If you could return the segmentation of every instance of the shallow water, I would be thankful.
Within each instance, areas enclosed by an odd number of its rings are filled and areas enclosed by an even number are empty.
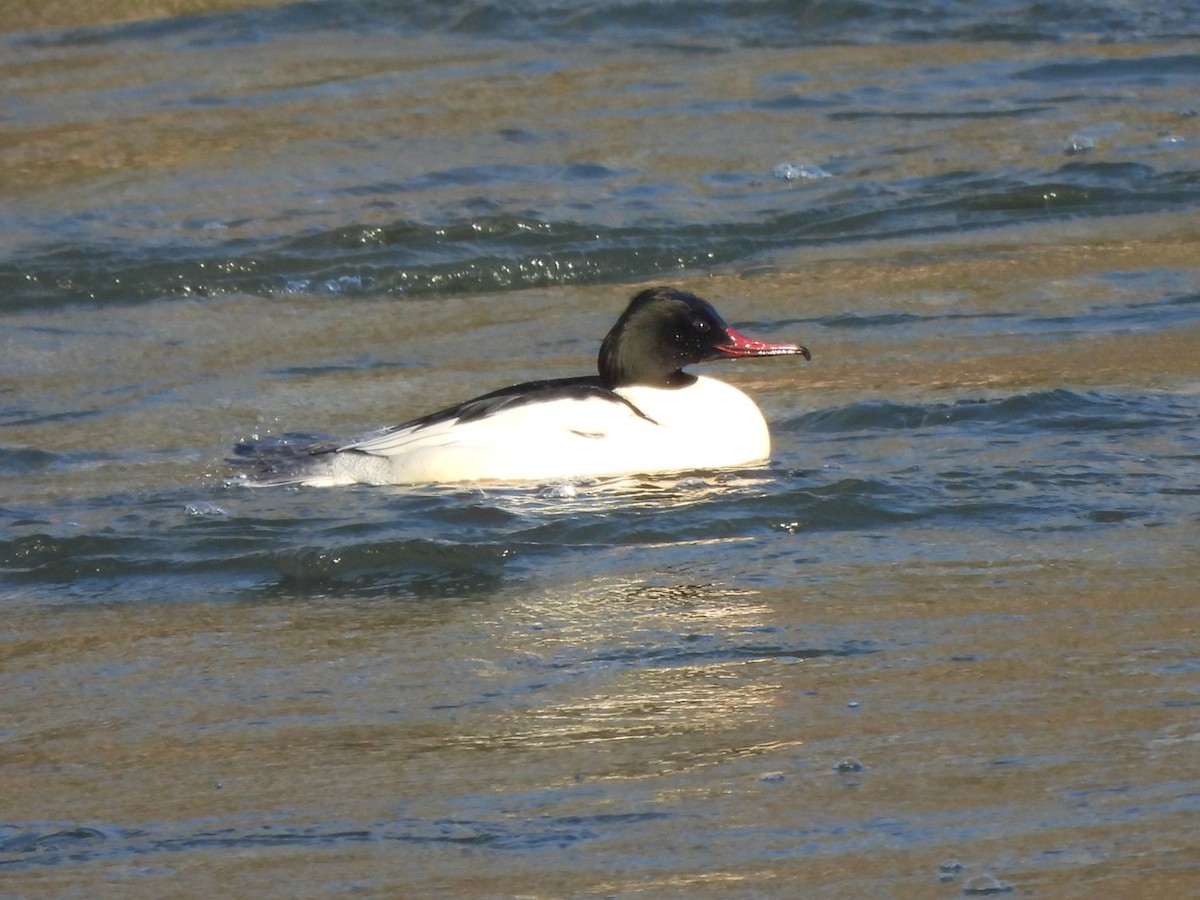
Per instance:
[[[1188,896],[1198,890],[1200,582],[1200,131],[1196,13],[1165,4],[702,4],[385,4],[338,2],[254,6],[196,0],[149,20],[142,4],[51,4],[10,19],[2,39],[0,353],[0,597],[5,613],[0,721],[0,893],[20,895],[237,896],[961,896],[1008,889],[1023,896]],[[749,334],[808,344],[814,361],[766,360],[705,367],[755,395],[773,427],[774,459],[760,469],[564,485],[259,491],[227,486],[223,456],[239,437],[299,430],[353,435],[522,379],[590,372],[598,341],[637,285],[661,281],[699,291]]]

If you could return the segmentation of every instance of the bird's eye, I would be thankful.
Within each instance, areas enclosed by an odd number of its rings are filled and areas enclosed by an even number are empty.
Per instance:
[[[693,323],[695,330],[701,333],[706,333],[711,330],[711,325],[707,320],[698,318],[696,318]]]

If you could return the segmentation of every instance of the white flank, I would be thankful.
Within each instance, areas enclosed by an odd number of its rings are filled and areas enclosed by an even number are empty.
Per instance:
[[[451,420],[427,426],[382,433],[348,446],[322,460],[321,467],[300,481],[317,487],[357,483],[388,484],[550,481],[573,477],[655,473],[744,466],[767,460],[770,452],[769,434],[761,412],[749,397],[731,385],[700,376],[693,385],[678,389],[623,387],[617,391],[644,414],[640,416],[626,404],[595,397],[550,400],[511,407],[481,419],[462,423]]]

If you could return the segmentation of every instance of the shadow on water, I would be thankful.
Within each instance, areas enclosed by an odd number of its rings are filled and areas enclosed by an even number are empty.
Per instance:
[[[785,427],[802,432],[835,434],[848,432],[951,428],[977,423],[991,428],[994,432],[1025,433],[1092,431],[1115,432],[1169,429],[1182,423],[1194,415],[1194,404],[1181,397],[1145,394],[1124,396],[1120,394],[1057,389],[1001,397],[961,399],[950,403],[915,404],[884,400],[864,401],[805,414]]]
[[[635,824],[673,819],[672,814],[657,812],[546,816],[518,821],[502,816],[484,820],[460,819],[421,820],[403,818],[362,827],[330,825],[306,826],[264,824],[242,828],[202,829],[183,835],[171,834],[168,829],[79,826],[4,825],[11,835],[0,841],[0,872],[73,864],[146,859],[159,854],[185,853],[200,850],[235,853],[270,847],[306,847],[315,849],[361,842],[377,843],[438,844],[491,850],[532,851],[547,847],[564,848],[602,837],[607,832]]]

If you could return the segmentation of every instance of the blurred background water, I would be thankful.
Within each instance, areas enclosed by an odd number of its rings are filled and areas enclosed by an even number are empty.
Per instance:
[[[1188,896],[1199,889],[1200,733],[1200,502],[1200,11],[1190,4],[1097,2],[429,2],[176,0],[60,1],[6,10],[0,39],[0,591],[6,625],[0,649],[0,879],[12,895],[725,896]],[[227,485],[223,456],[238,438],[300,430],[352,435],[525,379],[592,372],[597,344],[631,293],[644,283],[676,283],[711,299],[739,329],[811,347],[813,363],[765,360],[706,368],[755,395],[773,428],[775,457],[759,470],[559,486],[254,491]]]

